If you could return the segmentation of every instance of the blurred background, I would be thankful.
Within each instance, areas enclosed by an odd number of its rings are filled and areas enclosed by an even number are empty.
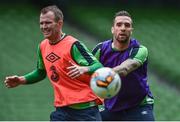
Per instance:
[[[71,34],[87,45],[90,50],[98,43],[104,40],[111,38],[111,30],[112,20],[115,13],[120,10],[127,10],[132,16],[134,23],[133,37],[137,39],[149,49],[149,75],[148,80],[155,99],[155,118],[159,121],[163,120],[164,121],[176,121],[180,120],[180,69],[179,65],[180,57],[180,50],[179,46],[180,42],[180,1],[178,0],[119,0],[51,0],[0,0],[0,82],[0,121],[18,121],[23,120],[30,121],[34,120],[41,121],[41,120],[48,121],[50,113],[54,110],[53,103],[53,90],[47,78],[39,83],[32,85],[19,86],[19,87],[12,89],[7,89],[3,83],[6,76],[11,75],[23,75],[31,71],[36,68],[37,58],[36,52],[38,44],[44,39],[39,29],[39,14],[42,7],[49,5],[56,4],[63,11],[65,18],[65,22],[63,30],[66,34]]]

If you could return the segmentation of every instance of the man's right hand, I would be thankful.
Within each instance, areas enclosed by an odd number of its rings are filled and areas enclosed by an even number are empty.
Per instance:
[[[7,88],[11,88],[16,87],[19,85],[27,83],[26,82],[25,78],[21,76],[13,75],[15,76],[10,76],[6,77],[5,81],[4,82]]]

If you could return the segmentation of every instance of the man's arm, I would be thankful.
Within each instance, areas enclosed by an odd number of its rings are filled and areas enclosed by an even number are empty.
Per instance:
[[[138,61],[134,59],[127,59],[127,60],[121,63],[121,65],[114,67],[113,70],[119,74],[121,75],[119,76],[124,76],[128,75],[128,74],[136,69],[140,66],[141,66],[141,63]]]
[[[76,65],[71,63],[73,65],[67,68],[68,69],[69,69],[68,75],[73,78],[75,78],[84,73],[90,73],[90,74],[92,73],[99,68],[103,66],[102,65],[93,55],[87,48],[84,44],[78,41],[76,42],[75,42],[72,48],[71,53],[74,60],[77,64],[78,64],[80,65]]]
[[[133,49],[133,50],[129,58],[125,61],[119,65],[113,68],[114,71],[120,74],[120,76],[125,76],[131,72],[135,70],[139,67],[146,61],[148,56],[148,52],[147,48],[141,45],[139,48],[137,48]],[[103,44],[99,43],[93,50],[94,51],[92,51],[96,58],[99,60],[100,56],[101,45]]]
[[[147,48],[141,45],[139,48],[137,48],[133,49],[133,51],[130,56],[129,59],[126,60],[120,64],[120,65],[113,68],[114,71],[120,74],[120,76],[125,76],[129,74],[131,72],[135,70],[139,67],[146,61],[148,56],[148,52]]]
[[[103,43],[98,43],[92,51],[92,54],[98,59],[96,60],[100,60],[100,52],[102,44]]]
[[[26,84],[32,84],[38,82],[42,80],[46,77],[46,70],[45,69],[43,60],[42,55],[40,50],[40,46],[38,46],[37,57],[38,55],[37,68],[35,70],[23,76],[25,78],[26,82]]]
[[[30,84],[35,83],[42,80],[46,77],[46,71],[45,71],[43,62],[41,53],[39,47],[38,49],[38,58],[37,69],[36,69],[33,71],[23,76],[16,76],[18,75],[10,76],[6,77],[4,82],[6,86],[6,87],[11,88],[15,87],[19,85],[26,84]]]

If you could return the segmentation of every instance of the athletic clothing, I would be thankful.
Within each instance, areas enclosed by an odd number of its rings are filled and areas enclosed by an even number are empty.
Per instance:
[[[91,74],[83,74],[79,77],[74,79],[71,79],[67,74],[69,70],[66,68],[72,66],[72,64],[70,63],[76,64],[76,62],[72,59],[71,54],[71,48],[74,43],[78,43],[76,39],[74,37],[70,36],[66,36],[65,38],[58,43],[54,45],[49,44],[49,40],[45,39],[45,40],[41,42],[40,47],[41,52],[48,77],[52,84],[53,85],[55,98],[54,104],[56,107],[60,107],[74,104],[86,102],[90,101],[94,101],[98,100],[97,96],[94,94],[89,85],[91,76],[89,75]],[[87,58],[88,63],[90,64],[94,61],[90,58]]]
[[[105,110],[101,112],[102,120],[105,121],[154,121],[153,110],[153,104],[145,104],[147,105],[133,107],[133,108],[121,111],[113,111],[109,112],[109,110],[105,109]]]
[[[147,58],[148,54],[147,50],[144,46],[140,45],[138,41],[134,39],[131,39],[129,47],[126,50],[122,51],[113,50],[111,44],[112,46],[112,40],[108,40],[100,44],[94,49],[93,54],[95,54],[97,58],[99,57],[100,62],[106,67],[110,67],[112,68],[116,66],[121,64],[121,63],[129,58],[137,60],[142,64],[139,68],[129,74],[125,77],[121,77],[122,83],[121,89],[118,95],[110,99],[107,99],[104,101],[107,108],[112,111],[119,111],[133,107],[139,104],[143,101],[146,96],[153,98],[148,85],[147,82]],[[99,56],[95,53],[98,53],[99,51]],[[135,97],[132,96],[137,96]]]
[[[102,64],[96,59],[82,42],[78,41],[79,42],[74,43],[71,50],[71,54],[74,61],[78,64],[84,66],[88,66],[89,68],[89,72],[87,73],[91,74],[97,69],[100,67],[102,67]],[[38,59],[37,64],[37,68],[33,71],[25,75],[24,75],[27,81],[27,84],[30,84],[38,82],[42,80],[46,77],[46,71],[44,65],[43,58],[42,60],[42,56],[39,45],[38,48],[37,53]],[[93,61],[89,63],[88,60],[92,60]],[[65,37],[68,35],[63,36]]]
[[[133,109],[134,108],[140,105],[145,106],[143,105],[149,104],[153,104],[154,102],[152,94],[149,88],[149,86],[147,82],[147,68],[148,56],[148,52],[147,48],[142,45],[135,39],[131,39],[129,47],[126,50],[120,51],[117,50],[112,48],[112,40],[108,40],[103,42],[99,44],[94,48],[93,53],[105,67],[110,67],[112,68],[119,65],[126,60],[130,58],[139,61],[141,64],[141,66],[135,70],[131,72],[126,76],[120,78],[122,82],[120,92],[114,97],[109,99],[105,99],[104,101],[105,107],[105,111],[110,111],[109,115],[112,112],[117,112],[120,114],[124,111]],[[113,117],[110,116],[111,119],[114,120]]]
[[[94,104],[93,106],[97,105],[100,102],[98,98],[92,92],[89,86],[90,79],[90,75],[89,74],[93,73],[98,68],[102,67],[102,65],[91,53],[83,44],[76,39],[70,36],[66,35],[65,34],[64,38],[54,45],[48,44],[50,43],[46,40],[42,41],[38,48],[38,60],[37,69],[32,72],[25,75],[25,77],[27,81],[27,83],[34,83],[39,81],[39,79],[44,79],[47,73],[50,80],[54,87],[55,99],[54,103],[55,107],[65,106],[69,106],[73,108],[80,108],[78,109],[92,107],[92,105],[87,105],[86,102],[96,101],[97,104]],[[85,75],[83,75],[78,78],[72,80],[66,76],[67,68],[66,66],[70,66],[70,63],[67,62],[70,61],[78,65],[84,66],[88,66],[89,68],[89,72]],[[77,104],[79,103],[84,103],[82,104]]]
[[[67,106],[63,107],[60,107],[56,108],[56,110],[55,111],[51,113],[50,117],[50,121],[73,121],[71,120],[76,121],[101,121],[101,116],[97,106],[92,107],[84,109],[73,109],[69,107],[65,107]]]

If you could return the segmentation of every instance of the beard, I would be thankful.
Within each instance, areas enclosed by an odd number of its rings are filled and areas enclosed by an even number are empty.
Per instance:
[[[119,43],[125,44],[129,42],[129,37],[126,36],[120,37],[119,36],[115,38]]]

